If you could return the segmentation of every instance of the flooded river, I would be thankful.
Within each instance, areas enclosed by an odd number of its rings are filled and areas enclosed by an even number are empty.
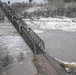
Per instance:
[[[58,59],[64,61],[68,62],[72,63],[70,62],[75,62],[76,64],[76,32],[69,32],[57,30],[49,30],[48,32],[48,30],[42,34],[40,34],[41,38],[45,41],[46,51],[47,52],[54,57]]]
[[[42,22],[38,20],[34,22],[33,20],[29,21],[30,20],[25,20],[25,21],[29,26],[30,27],[44,40],[46,49],[45,51],[49,53],[51,55],[59,60],[66,61],[67,62],[71,62],[69,63],[74,62],[76,63],[76,53],[75,55],[76,51],[76,31],[72,32],[73,31],[64,31],[60,30],[56,29],[58,30],[55,29],[55,30],[47,28],[47,25],[46,28],[42,28],[45,27],[45,22],[42,21]],[[64,26],[66,29],[70,27],[66,27],[67,21],[66,24]],[[69,26],[71,26],[75,23],[73,23]],[[51,24],[51,22],[49,25],[50,28]],[[44,27],[41,27],[42,26]]]
[[[18,33],[11,23],[9,22],[11,21],[6,20],[3,22],[4,21],[0,22],[0,52],[3,52],[4,56],[7,53],[9,53],[9,55],[12,55],[14,59],[14,62],[5,68],[4,69],[3,75],[30,75],[31,72],[31,75],[35,75],[37,72],[37,71],[32,61],[33,57],[32,51],[31,51],[22,38]],[[45,51],[54,57],[60,60],[70,62],[76,62],[76,53],[75,55],[76,51],[76,32],[70,32],[57,30],[53,30],[41,29],[39,26],[33,25],[29,27],[31,27],[34,31],[35,30],[38,35],[44,40],[46,49]],[[21,52],[25,53],[24,54],[25,59],[24,60],[20,62],[19,60],[18,62],[18,57]],[[37,33],[38,31],[42,31],[41,33]],[[2,75],[1,73],[0,75]]]
[[[13,62],[4,68],[3,69],[3,70],[0,69],[1,70],[0,75],[34,75],[38,72],[37,71],[34,65],[32,59],[33,61],[33,53],[32,52],[26,44],[22,38],[18,33],[14,27],[10,22],[11,21],[6,20],[5,21],[1,21],[0,24],[0,51],[1,57],[3,57],[7,54],[8,54],[13,57]],[[23,60],[19,60],[20,54],[22,52],[24,57]]]

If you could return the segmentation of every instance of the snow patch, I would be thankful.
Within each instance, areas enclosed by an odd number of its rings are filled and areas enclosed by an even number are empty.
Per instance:
[[[46,11],[48,10],[43,7],[33,7],[28,9],[24,11],[23,10],[23,14],[24,12],[31,13],[37,11]]]

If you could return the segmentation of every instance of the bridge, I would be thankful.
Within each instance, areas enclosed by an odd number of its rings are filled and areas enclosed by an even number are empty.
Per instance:
[[[28,28],[26,23],[14,12],[10,6],[7,6],[9,5],[5,2],[0,2],[0,6],[3,11],[7,17],[11,22],[17,30],[27,44],[30,48],[31,49],[35,56],[35,64],[38,70],[39,74],[37,75],[41,74],[39,75],[66,75],[69,73],[65,72],[65,71],[64,68],[63,70],[59,64],[62,64],[56,60],[52,57],[51,57],[46,53],[45,52],[45,48],[44,41],[30,28]]]

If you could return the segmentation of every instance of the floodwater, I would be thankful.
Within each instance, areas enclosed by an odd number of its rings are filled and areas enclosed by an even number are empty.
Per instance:
[[[30,27],[34,30],[39,31],[43,31],[40,33],[37,32],[38,35],[42,38],[45,43],[45,46],[46,50],[44,50],[48,53],[50,53],[48,54],[58,59],[59,60],[66,61],[67,62],[71,62],[69,63],[74,62],[76,63],[76,32],[67,31],[55,30],[50,29],[50,30],[46,28],[47,29],[44,29],[40,28],[40,23],[38,24],[37,25],[31,22],[31,24],[28,20],[24,20],[29,26]]]
[[[69,32],[57,30],[48,30],[42,34],[39,34],[44,41],[45,43],[46,50],[45,51],[49,53],[51,55],[59,60],[66,61],[67,62],[71,62],[69,63],[74,62],[76,63],[76,32]]]
[[[6,20],[5,21],[1,21],[0,24],[0,53],[3,53],[2,56],[6,56],[4,55],[7,54],[7,53],[13,57],[13,62],[4,68],[2,69],[4,70],[3,73],[1,69],[0,72],[1,70],[0,75],[35,75],[37,72],[36,67],[34,65],[32,59],[33,61],[33,53],[32,52],[26,44],[22,38],[18,33],[14,27],[10,22],[11,21]],[[19,59],[20,55],[20,53],[23,53],[24,59],[20,61]]]
[[[32,61],[33,57],[33,55],[31,51],[22,38],[18,33],[14,27],[10,22],[11,21],[6,20],[3,22],[4,21],[0,22],[0,52],[3,52],[4,56],[7,53],[9,53],[9,55],[12,55],[14,59],[14,62],[6,67],[5,69],[4,67],[4,71],[3,74],[0,74],[1,75],[28,75],[32,74],[30,75],[35,75],[37,72],[36,68],[33,63]],[[75,55],[76,51],[76,32],[68,32],[57,30],[48,30],[44,29],[44,30],[39,28],[39,26],[35,27],[33,27],[37,25],[35,25],[31,26],[31,27],[36,30],[43,31],[42,33],[36,33],[44,40],[46,49],[45,51],[54,57],[60,60],[70,62],[76,62],[76,53]],[[20,62],[19,60],[18,62],[18,57],[21,52],[25,53],[24,54],[25,59],[24,60]]]

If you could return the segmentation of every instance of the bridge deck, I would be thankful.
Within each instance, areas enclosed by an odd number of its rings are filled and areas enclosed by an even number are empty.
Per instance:
[[[35,64],[36,66],[40,75],[71,75],[66,72],[63,68],[61,68],[61,66],[59,64],[62,64],[60,62],[56,60],[55,59],[47,54],[45,54],[46,58],[42,54],[36,55],[36,60],[35,60]],[[47,59],[49,59],[49,61]],[[48,58],[46,59],[46,58]]]

